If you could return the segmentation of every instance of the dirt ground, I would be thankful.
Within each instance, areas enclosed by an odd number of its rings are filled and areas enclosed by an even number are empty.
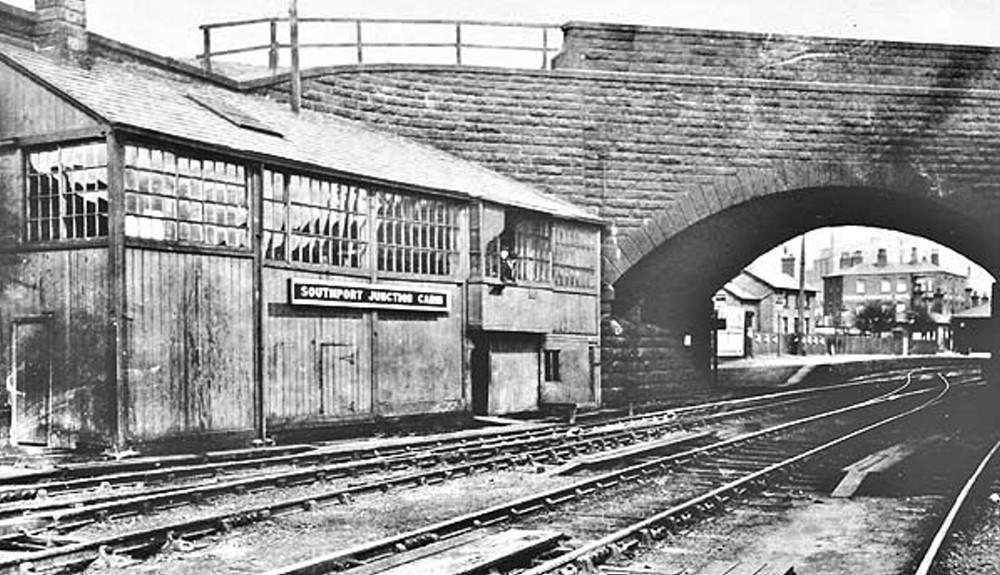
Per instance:
[[[1000,492],[994,490],[979,507],[975,517],[968,528],[950,542],[945,549],[942,564],[943,568],[935,572],[941,575],[1000,575]]]
[[[529,467],[518,470],[496,472],[455,479],[443,484],[359,497],[349,505],[332,505],[309,512],[280,517],[222,535],[182,544],[142,562],[116,557],[98,561],[87,573],[155,574],[159,575],[214,574],[226,575],[255,573],[421,527],[433,522],[521,497],[532,492],[571,482],[572,478],[554,477]]]
[[[675,535],[631,564],[634,568],[659,573],[695,573],[712,562],[741,562],[749,564],[791,566],[800,574],[823,575],[854,575],[858,573],[895,575],[904,572],[913,554],[911,541],[915,540],[924,525],[927,507],[934,503],[929,497],[916,497],[901,499],[873,498],[837,499],[821,496],[808,496],[748,507],[717,517],[699,525],[686,534]]]

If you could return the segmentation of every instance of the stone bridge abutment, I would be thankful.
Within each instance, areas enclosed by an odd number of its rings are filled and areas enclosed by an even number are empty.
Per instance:
[[[624,358],[605,360],[606,399],[655,397],[670,392],[665,380],[695,381],[705,366],[703,347],[678,345],[686,333],[704,333],[711,293],[762,252],[805,231],[823,226],[853,224],[892,228],[926,237],[953,248],[1000,277],[1000,49],[579,23],[566,24],[564,48],[551,69],[538,71],[448,66],[373,65],[315,69],[303,74],[304,107],[337,114],[435,146],[593,209],[608,223],[603,273],[615,314],[625,317],[638,308],[640,318],[660,325],[639,335],[607,333],[605,350],[613,356],[622,345]],[[287,76],[253,82],[249,88],[279,99],[287,98]]]

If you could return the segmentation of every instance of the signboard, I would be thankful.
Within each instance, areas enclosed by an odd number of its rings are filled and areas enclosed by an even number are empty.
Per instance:
[[[443,313],[447,314],[450,310],[449,293],[442,291],[423,289],[412,289],[403,287],[372,284],[359,284],[313,280],[307,280],[292,278],[289,282],[289,304],[295,306],[309,306],[392,310],[418,312]]]
[[[745,335],[744,331],[745,317],[745,310],[738,306],[726,306],[717,309],[718,318],[716,326],[718,333],[718,357],[743,357],[745,353]]]

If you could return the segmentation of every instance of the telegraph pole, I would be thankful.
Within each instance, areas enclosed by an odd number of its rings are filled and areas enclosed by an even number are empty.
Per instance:
[[[299,22],[298,17],[297,0],[290,0],[289,9],[290,40],[291,58],[291,67],[290,86],[291,90],[290,99],[293,112],[298,113],[301,106],[301,75],[299,55],[299,32],[298,28]]]
[[[800,251],[799,274],[799,288],[797,302],[798,325],[797,334],[798,346],[797,353],[800,355],[805,355],[804,343],[805,321],[805,260],[806,256],[805,243],[805,234],[801,235]]]

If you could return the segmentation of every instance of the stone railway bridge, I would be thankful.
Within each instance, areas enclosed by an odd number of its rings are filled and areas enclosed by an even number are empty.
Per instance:
[[[763,251],[816,227],[852,224],[889,228],[923,236],[955,249],[1000,278],[1000,49],[914,44],[580,23],[564,26],[564,47],[548,71],[425,65],[364,65],[306,70],[303,74],[303,107],[348,117],[440,148],[593,208],[609,223],[605,243],[603,280],[611,314],[632,314],[666,329],[635,358],[615,357],[616,337],[605,333],[605,398],[612,402],[668,392],[666,381],[693,381],[705,370],[711,293]],[[243,83],[246,89],[288,99],[288,75]],[[694,346],[684,348],[684,334],[693,334]]]

